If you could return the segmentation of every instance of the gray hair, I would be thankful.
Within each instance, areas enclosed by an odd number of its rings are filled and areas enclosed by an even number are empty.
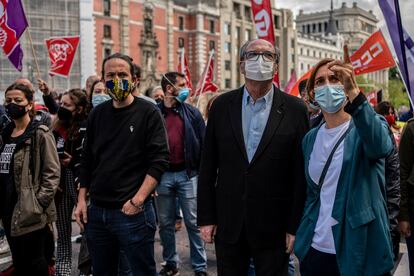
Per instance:
[[[239,54],[240,61],[242,61],[246,53],[246,50],[251,43],[260,39],[253,39],[245,42],[240,49],[240,56]],[[274,48],[276,56],[276,64],[279,64],[280,58],[280,52],[279,48],[275,45],[274,44]]]

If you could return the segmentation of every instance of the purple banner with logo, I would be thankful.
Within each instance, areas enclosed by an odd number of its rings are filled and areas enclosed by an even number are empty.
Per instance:
[[[407,32],[399,22],[397,15],[395,6],[396,4],[396,0],[378,0],[387,25],[390,36],[392,40],[393,44],[398,60],[398,65],[400,69],[403,78],[407,87],[411,91],[408,91],[412,102],[414,102],[414,42]],[[403,41],[401,41],[400,31],[403,35]]]

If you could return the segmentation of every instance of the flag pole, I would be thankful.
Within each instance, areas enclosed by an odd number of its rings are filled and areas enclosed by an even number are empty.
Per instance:
[[[202,95],[205,84],[206,76],[209,69],[212,56],[214,52],[214,50],[213,49],[210,53],[209,59],[207,65],[205,69],[203,80],[201,88],[200,93],[198,96],[198,98],[197,102],[196,107],[199,108],[200,98],[201,100],[201,95]]]
[[[37,58],[35,52],[32,39],[30,32],[30,28],[28,25],[27,29],[27,33],[32,52],[36,67],[37,75],[38,79],[40,79],[41,78],[39,66]]]
[[[402,81],[408,95],[409,101],[411,105],[411,109],[413,109],[414,107],[412,99],[410,93],[410,91],[409,91],[405,81],[404,77],[401,72],[398,61],[394,58],[394,55],[393,57],[394,61],[396,65],[396,67],[399,73],[400,77],[400,78]]]

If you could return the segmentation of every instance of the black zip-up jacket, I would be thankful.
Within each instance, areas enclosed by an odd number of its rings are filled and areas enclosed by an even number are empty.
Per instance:
[[[199,110],[189,104],[185,103],[178,103],[174,109],[177,111],[184,122],[184,146],[185,154],[184,152],[185,160],[186,170],[189,177],[192,177],[198,174],[200,164],[201,156],[201,151],[204,139],[205,131],[205,123]],[[164,117],[166,116],[165,111],[164,112],[165,107],[163,102],[157,105],[160,109]]]

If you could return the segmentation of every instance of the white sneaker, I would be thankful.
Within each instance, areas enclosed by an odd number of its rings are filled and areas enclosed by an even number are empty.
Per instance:
[[[0,239],[0,254],[5,254],[9,252],[10,252],[9,244],[8,243],[6,238],[4,237]]]

